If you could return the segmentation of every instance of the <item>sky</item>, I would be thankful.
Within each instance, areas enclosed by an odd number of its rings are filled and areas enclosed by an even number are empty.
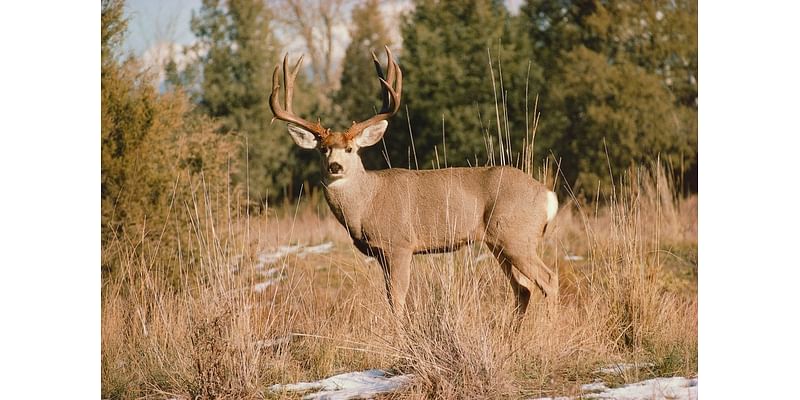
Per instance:
[[[125,50],[139,56],[160,42],[172,42],[184,45],[191,43],[195,39],[189,28],[192,10],[200,8],[201,0],[170,0],[166,1],[150,0],[127,0],[126,5],[126,13],[129,19],[128,31],[124,46]]]
[[[127,0],[126,5],[126,13],[129,19],[128,34],[124,45],[125,51],[141,56],[161,43],[176,43],[180,45],[193,43],[194,37],[189,27],[192,11],[200,8],[202,0],[170,0],[166,1],[152,0]],[[514,14],[518,11],[523,0],[505,0],[506,5]],[[408,0],[395,1],[395,8],[407,8]],[[342,47],[347,45],[343,42]]]
[[[174,0],[166,1],[144,0],[127,0],[126,5],[126,15],[129,21],[127,35],[123,45],[124,53],[131,53],[140,58],[144,65],[157,73],[159,83],[164,77],[164,66],[171,59],[176,61],[179,69],[195,56],[183,54],[182,48],[194,42],[195,38],[190,29],[190,22],[193,11],[199,10],[203,0]],[[333,57],[335,65],[342,59],[349,41],[349,26],[346,20],[334,26]],[[380,3],[385,17],[388,20],[411,7],[411,0],[393,0]],[[302,38],[295,36],[284,36],[280,30],[275,33],[285,46],[285,50],[293,55],[306,52]],[[400,43],[399,24],[387,24],[396,43]]]

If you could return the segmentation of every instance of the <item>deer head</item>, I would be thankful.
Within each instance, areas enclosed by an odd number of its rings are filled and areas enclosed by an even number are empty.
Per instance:
[[[275,118],[288,122],[288,130],[294,142],[299,146],[306,149],[316,149],[320,152],[325,180],[330,183],[363,172],[364,168],[359,153],[359,149],[373,145],[380,141],[388,126],[387,120],[399,110],[402,88],[402,72],[393,58],[388,46],[385,46],[387,57],[387,75],[385,79],[378,59],[373,52],[372,56],[379,80],[383,88],[382,92],[383,106],[377,115],[360,122],[353,122],[352,126],[343,132],[336,132],[322,126],[321,122],[312,123],[295,115],[292,109],[293,85],[303,59],[302,55],[293,69],[289,72],[287,57],[283,59],[283,72],[285,108],[281,107],[278,97],[280,85],[279,73],[280,65],[276,66],[273,75],[273,86],[270,98],[270,106]]]

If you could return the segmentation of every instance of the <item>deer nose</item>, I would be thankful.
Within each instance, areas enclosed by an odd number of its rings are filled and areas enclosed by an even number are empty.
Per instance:
[[[329,165],[328,169],[331,174],[336,174],[340,173],[343,169],[343,167],[338,163],[334,162]]]

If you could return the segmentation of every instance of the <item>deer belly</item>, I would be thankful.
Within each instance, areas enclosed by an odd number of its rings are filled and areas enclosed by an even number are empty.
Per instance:
[[[445,253],[455,251],[470,243],[472,240],[466,239],[455,242],[449,243],[439,246],[428,246],[415,250],[413,254],[428,254]]]
[[[447,223],[440,223],[432,222],[428,224],[421,224],[416,228],[415,254],[422,254],[441,253],[455,251],[479,238],[477,233],[481,231],[481,223],[469,220],[467,221],[450,221]]]

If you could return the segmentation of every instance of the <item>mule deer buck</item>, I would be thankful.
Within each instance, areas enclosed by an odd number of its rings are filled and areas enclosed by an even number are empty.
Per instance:
[[[379,113],[362,122],[355,122],[345,132],[334,132],[317,122],[310,122],[296,115],[292,109],[293,85],[303,58],[289,71],[286,56],[283,61],[284,107],[279,102],[279,66],[275,66],[270,103],[274,118],[287,122],[289,133],[296,144],[305,149],[316,149],[320,152],[323,171],[324,194],[331,210],[340,223],[346,228],[355,245],[363,254],[376,257],[383,269],[389,302],[396,314],[403,315],[410,277],[412,255],[454,251],[474,241],[482,241],[488,245],[511,283],[516,299],[516,309],[520,317],[524,316],[534,285],[542,291],[548,302],[554,302],[558,293],[558,276],[545,265],[536,252],[547,225],[555,216],[559,205],[555,194],[517,168],[507,166],[413,170],[396,168],[374,171],[365,171],[358,150],[373,145],[381,139],[388,126],[387,120],[399,111],[402,88],[402,72],[386,46],[388,64],[385,78],[378,59],[372,54],[382,89],[383,106]]]

